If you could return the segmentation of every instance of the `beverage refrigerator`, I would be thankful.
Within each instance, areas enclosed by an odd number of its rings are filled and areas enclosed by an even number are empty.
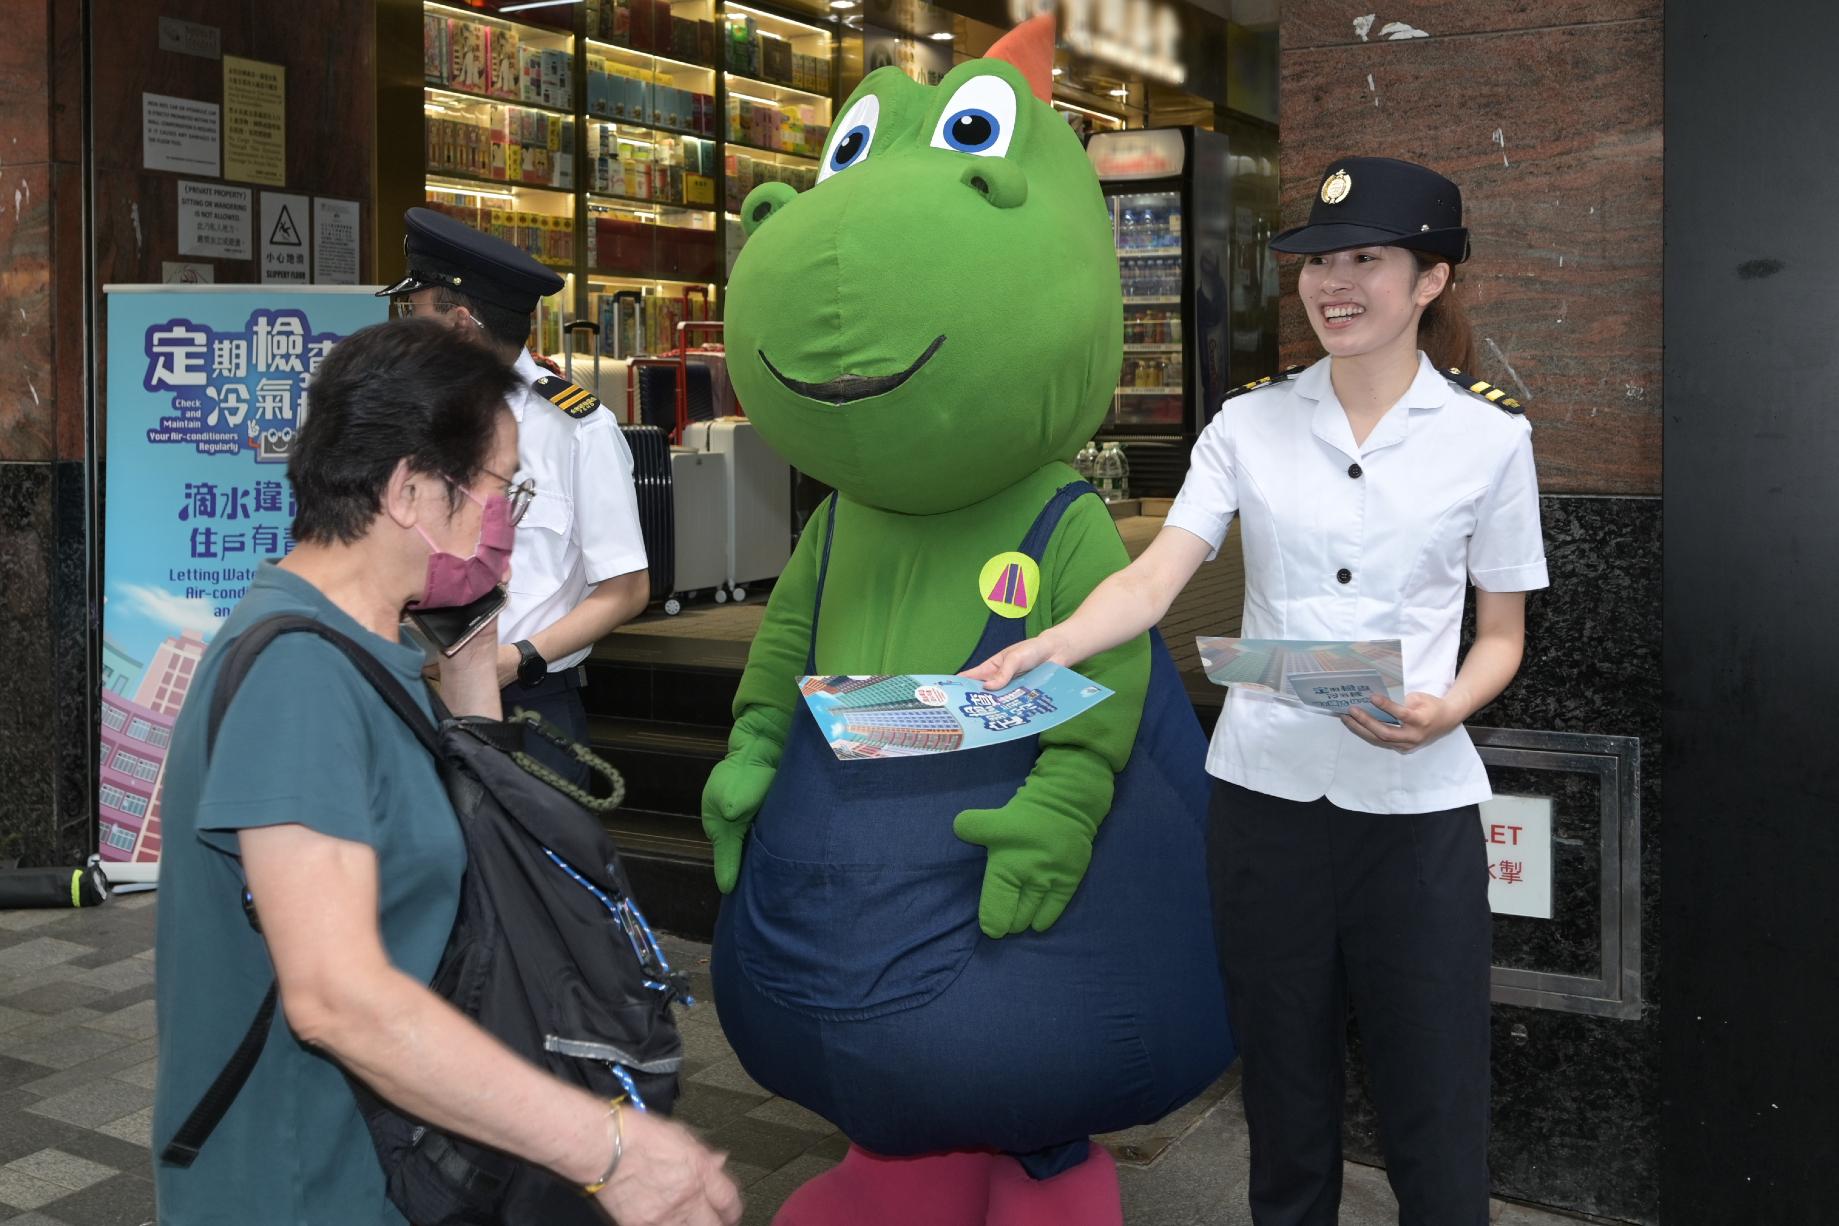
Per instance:
[[[1267,244],[1279,218],[1275,133],[1256,128],[1218,132],[1193,126],[1093,133],[1087,150],[1101,181],[1115,237],[1123,294],[1124,357],[1119,382],[1097,442],[1118,442],[1128,462],[1130,497],[1170,497],[1178,490],[1194,440],[1220,406],[1227,389],[1276,371],[1277,276]]]

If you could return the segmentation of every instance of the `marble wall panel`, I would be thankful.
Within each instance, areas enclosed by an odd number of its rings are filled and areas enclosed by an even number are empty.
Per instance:
[[[1512,30],[1542,29],[1660,17],[1662,0],[1399,0],[1376,7],[1372,0],[1284,0],[1280,33],[1284,51],[1318,47],[1415,38],[1414,30],[1434,38]]]
[[[52,166],[42,161],[36,164],[0,167],[0,461],[49,461],[55,452],[55,386],[53,368],[52,231]]]
[[[1282,167],[1285,225],[1304,222],[1321,173],[1333,158],[1354,152],[1402,157],[1434,166],[1461,184],[1476,254],[1458,279],[1477,333],[1479,376],[1511,389],[1532,417],[1543,488],[1552,493],[1650,494],[1659,492],[1660,417],[1661,93],[1659,20],[1636,20],[1573,27],[1287,50],[1282,59]],[[1318,351],[1294,289],[1295,264],[1288,260],[1282,332],[1285,363],[1312,360]]]
[[[55,781],[51,766],[56,750],[56,722],[52,716],[51,621],[46,603],[53,569],[54,531],[52,465],[40,463],[0,462],[0,658],[6,661],[5,701],[0,701],[0,783],[7,800],[0,808],[0,858],[40,856],[54,843]]]
[[[87,453],[86,398],[90,375],[85,319],[84,230],[81,206],[85,181],[80,163],[54,162],[51,167],[51,197],[54,207],[50,222],[52,251],[49,326],[52,364],[48,398],[51,402],[54,453],[60,460],[78,460]]]
[[[6,6],[6,36],[0,39],[0,176],[8,168],[51,161],[51,138],[48,103],[51,85],[50,28],[51,15],[45,0],[26,0]]]
[[[90,477],[85,461],[61,461],[53,465],[51,520],[54,537],[49,575],[51,712],[55,725],[55,755],[52,761],[55,825],[48,835],[45,859],[52,863],[78,863],[96,848],[95,801],[98,736],[97,669],[92,655],[100,628],[100,612],[92,588],[89,526],[91,522]]]

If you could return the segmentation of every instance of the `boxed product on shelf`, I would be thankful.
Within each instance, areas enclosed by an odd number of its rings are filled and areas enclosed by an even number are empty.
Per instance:
[[[613,5],[607,0],[585,0],[583,7],[585,16],[585,31],[588,37],[611,42],[611,16]]]
[[[744,152],[730,151],[726,157],[727,183],[726,209],[731,212],[739,212],[748,194],[764,182],[784,182],[799,191],[808,191],[816,184],[816,167],[800,167],[781,166],[761,158],[756,158]]]
[[[819,93],[827,92],[830,85],[830,60],[825,57],[795,54],[793,58],[793,84],[796,88]]]
[[[769,81],[790,85],[795,83],[792,62],[792,48],[790,42],[777,36],[767,35],[760,39],[760,55],[762,74]]]
[[[439,15],[425,13],[423,30],[424,52],[424,80],[430,83],[440,84],[446,82],[448,75],[447,20]]]
[[[542,98],[542,52],[536,48],[525,46],[519,46],[519,100],[527,102],[540,103]]]
[[[476,93],[484,93],[487,75],[485,31],[482,26],[463,19],[454,18],[447,21],[448,68],[447,83],[456,89]]]
[[[572,55],[566,51],[543,50],[542,58],[541,104],[559,109],[569,109],[572,105]]]
[[[670,49],[668,54],[680,60],[692,61],[697,58],[699,41],[698,22],[692,19],[678,18],[672,15],[669,19],[670,41]]]
[[[486,37],[488,74],[486,92],[493,96],[513,99],[520,98],[522,89],[520,49],[520,40],[514,31],[488,28],[485,32]]]
[[[430,187],[426,194],[426,207],[453,217],[474,228],[510,243],[536,258],[552,263],[570,263],[574,256],[573,222],[571,217],[489,207],[475,197]]]
[[[753,18],[748,17],[741,21],[730,21],[727,28],[727,37],[725,41],[725,63],[729,70],[743,75],[757,76],[759,71],[758,58],[758,33],[757,24]]]
[[[656,54],[668,55],[672,54],[671,39],[671,12],[668,0],[633,0],[633,13],[632,26],[635,48]]]

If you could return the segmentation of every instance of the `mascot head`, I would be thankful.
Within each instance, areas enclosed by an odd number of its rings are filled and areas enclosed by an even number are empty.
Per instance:
[[[827,142],[817,185],[802,196],[780,183],[762,184],[744,202],[742,222],[749,238],[730,279],[726,315],[730,371],[750,419],[789,462],[859,501],[903,513],[929,514],[973,504],[1011,485],[1050,460],[1068,458],[1103,420],[1121,365],[1122,303],[1113,234],[1096,176],[1075,133],[1050,105],[1054,20],[1047,14],[1017,27],[981,59],[956,66],[937,87],[920,86],[892,67],[872,72],[847,102]]]

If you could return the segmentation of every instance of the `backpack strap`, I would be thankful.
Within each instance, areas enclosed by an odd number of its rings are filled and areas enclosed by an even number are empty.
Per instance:
[[[271,981],[254,1019],[236,1050],[160,1155],[164,1163],[188,1169],[197,1158],[202,1146],[221,1121],[247,1081],[266,1043],[277,1003],[278,983]]]
[[[433,755],[439,753],[438,730],[385,665],[351,638],[323,622],[303,615],[283,614],[257,621],[230,645],[213,686],[207,732],[207,758],[234,697],[260,653],[278,636],[289,633],[311,633],[331,643],[341,651],[385,702]]]
[[[260,652],[278,636],[288,633],[310,633],[330,642],[342,652],[431,753],[439,754],[438,730],[397,679],[375,657],[348,636],[315,619],[299,615],[277,615],[254,624],[229,645],[213,686],[207,729],[207,761],[229,706]],[[265,1047],[277,1004],[278,982],[271,982],[252,1022],[236,1050],[159,1156],[164,1163],[189,1169],[245,1085]],[[429,696],[443,719],[448,715],[434,694]],[[255,918],[246,890],[244,904],[253,925]]]

